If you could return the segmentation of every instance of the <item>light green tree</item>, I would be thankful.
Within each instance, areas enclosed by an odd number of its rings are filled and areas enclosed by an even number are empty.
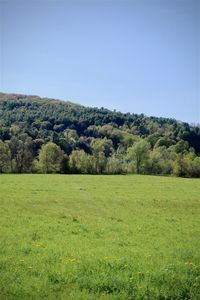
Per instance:
[[[186,177],[200,177],[200,157],[196,156],[194,152],[190,152],[186,154],[178,154],[175,161],[174,162],[173,169],[173,173],[175,176]]]
[[[119,174],[123,173],[123,163],[121,158],[120,160],[120,156],[116,154],[115,152],[112,156],[108,157],[106,167],[106,173],[111,174]]]
[[[93,163],[93,172],[97,174],[100,174],[104,172],[106,166],[106,162],[105,149],[104,140],[102,139],[94,139],[92,143]]]
[[[160,147],[158,147],[153,149],[150,153],[149,174],[171,174],[173,170],[173,165],[174,161],[176,158],[176,153],[175,153],[172,151],[171,151],[164,146]]]
[[[75,142],[78,140],[78,135],[76,130],[72,129],[66,129],[64,132],[65,139],[66,138],[70,140],[70,141]]]
[[[91,169],[91,159],[89,155],[84,152],[84,150],[73,150],[71,154],[70,153],[69,162],[69,166],[72,173],[90,173]]]
[[[134,164],[136,173],[139,174],[145,171],[144,170],[145,165],[147,162],[149,155],[150,144],[146,141],[144,140],[140,140],[142,141],[136,142],[131,148],[130,146],[127,150],[127,158],[131,164]]]
[[[60,171],[61,163],[63,159],[64,152],[60,149],[61,148],[52,142],[48,142],[47,144],[43,145],[39,153],[39,162],[42,172],[49,173],[55,173],[59,171]]]
[[[196,177],[200,177],[200,157],[195,157],[192,163],[192,174],[190,174],[191,176]]]
[[[179,154],[184,154],[188,152],[189,148],[189,143],[186,141],[181,140],[178,142],[173,146],[171,146],[172,150],[174,147],[174,151],[178,154],[181,153]]]

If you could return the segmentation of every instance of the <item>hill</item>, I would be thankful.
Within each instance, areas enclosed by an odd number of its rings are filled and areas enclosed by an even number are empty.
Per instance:
[[[200,127],[190,125],[184,122],[180,122],[173,119],[152,117],[148,117],[144,115],[117,112],[102,108],[94,108],[86,107],[76,104],[55,99],[41,98],[37,96],[32,96],[0,93],[0,133],[1,147],[0,164],[0,172],[33,172],[44,171],[90,173],[120,173],[133,172],[147,174],[176,174],[182,176],[199,176]],[[37,163],[42,148],[52,142],[49,148],[59,151],[59,155],[62,159],[62,168],[60,167],[61,161],[53,168],[46,169]],[[82,166],[87,161],[93,160],[93,166]],[[161,165],[166,165],[167,160],[172,162],[164,167],[159,165],[162,160]],[[142,152],[138,160],[137,151]],[[53,149],[54,144],[60,148]],[[63,163],[63,154],[66,158]],[[28,158],[24,158],[28,152]],[[76,161],[79,156],[79,163]]]

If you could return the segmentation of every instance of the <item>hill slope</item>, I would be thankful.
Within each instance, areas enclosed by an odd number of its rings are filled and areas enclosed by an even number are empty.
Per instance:
[[[200,152],[200,128],[191,126],[189,124],[172,119],[152,117],[148,117],[142,114],[140,115],[127,113],[125,114],[103,108],[99,109],[86,107],[69,102],[60,101],[55,99],[41,98],[37,96],[31,96],[0,93],[0,138],[3,142],[12,140],[14,137],[23,140],[25,136],[30,138],[34,143],[33,148],[33,157],[36,158],[42,145],[51,141],[59,146],[66,154],[70,155],[73,150],[84,150],[85,153],[92,155],[94,151],[94,141],[104,140],[103,150],[106,157],[110,157],[112,153],[119,152],[127,153],[127,149],[139,141],[144,140],[149,143],[151,150],[155,148],[164,147],[167,149],[178,144],[182,143],[182,149],[174,151],[178,153],[181,152],[185,153],[193,149],[197,156]]]

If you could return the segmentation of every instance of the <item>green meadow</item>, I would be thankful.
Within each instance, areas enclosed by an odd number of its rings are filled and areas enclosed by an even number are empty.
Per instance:
[[[200,299],[200,179],[189,179],[166,177],[131,175],[104,176],[80,175],[0,175],[0,293],[0,299],[120,299]]]

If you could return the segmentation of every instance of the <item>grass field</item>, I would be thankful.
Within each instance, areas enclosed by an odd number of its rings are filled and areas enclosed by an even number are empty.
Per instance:
[[[200,299],[200,180],[146,176],[105,176],[73,175],[0,175],[0,240],[1,244],[0,255],[0,299],[122,299]]]

